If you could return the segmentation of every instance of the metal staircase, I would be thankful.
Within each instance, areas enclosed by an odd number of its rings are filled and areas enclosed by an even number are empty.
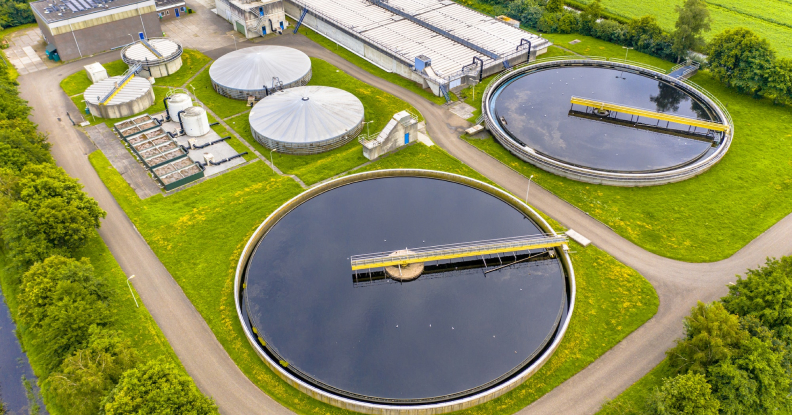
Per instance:
[[[302,24],[303,20],[307,14],[308,13],[308,9],[306,6],[303,10],[299,19],[295,26],[295,28],[293,32],[294,34],[298,34],[297,33]]]

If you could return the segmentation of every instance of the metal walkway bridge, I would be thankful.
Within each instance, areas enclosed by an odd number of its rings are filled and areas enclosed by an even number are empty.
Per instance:
[[[704,128],[708,130],[727,132],[729,129],[729,125],[721,123],[700,120],[688,117],[681,116],[662,113],[650,110],[627,106],[579,97],[572,96],[570,101],[574,105],[580,105],[593,108],[602,111],[611,111],[654,119],[660,121],[664,121],[696,127]]]
[[[136,75],[136,74],[142,70],[142,65],[137,64],[126,71],[122,78],[114,87],[111,91],[107,93],[104,97],[99,100],[99,105],[107,105],[113,97],[125,87]]]
[[[559,247],[568,243],[566,235],[546,235],[542,234],[526,236],[453,244],[419,248],[407,248],[403,251],[395,252],[384,252],[360,255],[354,255],[350,258],[352,271],[392,266],[403,266],[415,263],[421,263],[458,258],[471,257],[535,249]]]

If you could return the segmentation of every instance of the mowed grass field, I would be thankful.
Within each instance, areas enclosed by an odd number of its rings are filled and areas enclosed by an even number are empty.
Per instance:
[[[792,1],[786,0],[763,0],[759,1],[745,0],[708,0],[707,4],[712,20],[710,32],[704,36],[708,39],[724,30],[739,27],[744,27],[767,39],[782,57],[792,57]],[[678,15],[674,7],[683,5],[683,0],[644,0],[640,1],[628,0],[602,0],[603,7],[609,12],[627,18],[634,18],[650,15],[656,17],[659,23],[665,30],[672,31]],[[584,4],[588,4],[591,0],[579,0]]]

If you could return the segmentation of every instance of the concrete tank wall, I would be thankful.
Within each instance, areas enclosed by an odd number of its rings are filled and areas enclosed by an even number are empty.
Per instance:
[[[89,110],[95,117],[106,118],[118,118],[129,117],[133,115],[144,111],[154,104],[155,96],[153,88],[149,88],[149,90],[142,96],[134,100],[122,104],[106,105],[98,105],[85,101]]]
[[[180,69],[182,65],[182,58],[180,55],[178,58],[172,61],[155,66],[145,67],[141,73],[141,76],[148,77],[158,78],[168,76],[174,73]]]

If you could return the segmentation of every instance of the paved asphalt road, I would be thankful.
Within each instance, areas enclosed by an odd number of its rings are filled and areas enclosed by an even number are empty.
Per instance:
[[[119,58],[115,52],[19,77],[21,93],[34,109],[32,117],[42,132],[49,133],[54,159],[71,175],[80,179],[88,192],[108,213],[99,232],[127,275],[137,275],[133,282],[136,289],[187,370],[202,391],[216,400],[223,415],[286,414],[291,413],[258,389],[234,364],[204,321],[105,187],[86,158],[95,147],[67,121],[66,112],[75,112],[76,108],[58,86],[63,77],[80,70],[89,60],[108,62]],[[665,351],[682,332],[682,319],[697,301],[713,301],[726,293],[726,284],[747,269],[761,265],[767,256],[776,257],[792,254],[792,215],[788,216],[730,258],[716,263],[692,264],[667,259],[648,252],[621,237],[601,223],[536,185],[531,192],[529,202],[567,227],[572,228],[592,240],[594,244],[642,274],[653,284],[660,297],[660,307],[657,315],[599,359],[533,404],[521,410],[519,414],[590,414],[596,412],[604,401],[614,397],[644,375],[662,360]],[[458,138],[468,123],[447,110],[413,93],[366,72],[301,36],[288,35],[272,39],[271,43],[291,46],[330,62],[356,78],[410,102],[425,116],[430,137],[451,154],[514,194],[523,195],[528,185],[527,179]],[[232,47],[204,52],[214,59],[229,51]]]

